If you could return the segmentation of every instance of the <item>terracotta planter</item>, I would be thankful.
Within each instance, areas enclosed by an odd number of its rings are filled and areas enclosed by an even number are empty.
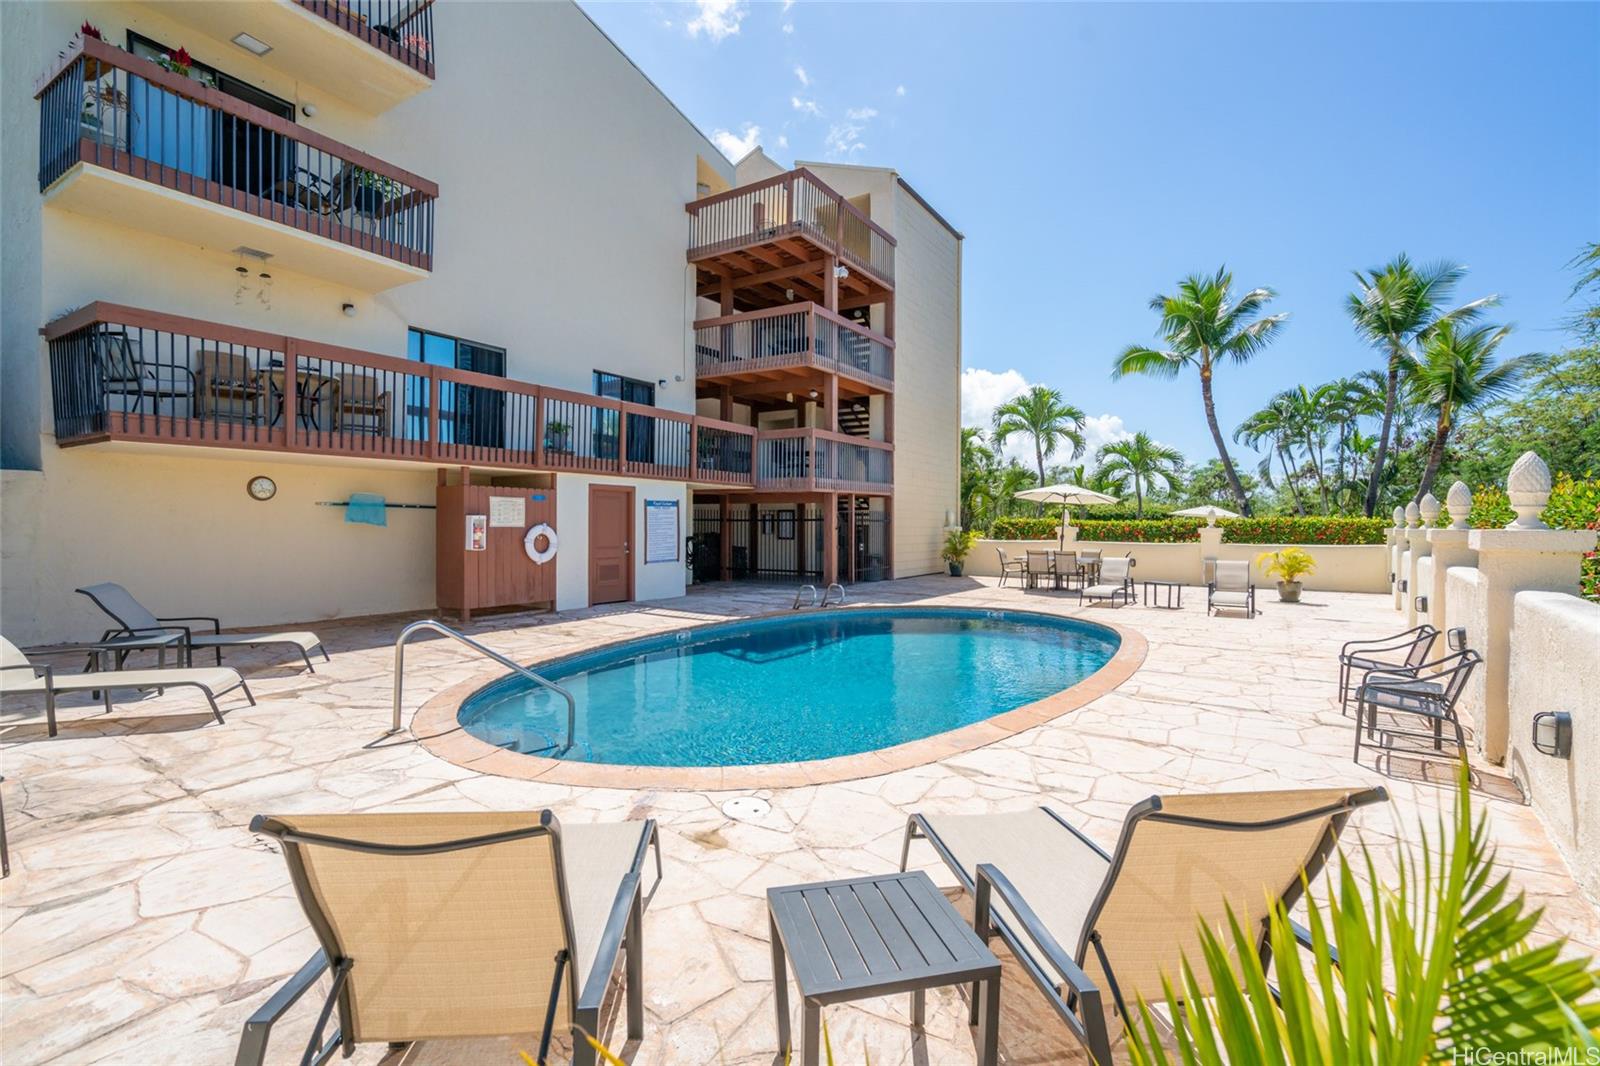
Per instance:
[[[1302,589],[1302,583],[1298,581],[1289,582],[1279,581],[1277,585],[1280,601],[1288,603],[1299,603]]]

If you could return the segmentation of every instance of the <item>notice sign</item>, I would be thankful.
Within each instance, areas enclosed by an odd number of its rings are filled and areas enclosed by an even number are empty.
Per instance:
[[[492,496],[489,500],[489,525],[494,528],[509,527],[521,529],[526,525],[526,500],[520,496]]]
[[[646,564],[657,563],[670,563],[679,561],[679,502],[675,500],[647,500],[645,501],[646,521]]]

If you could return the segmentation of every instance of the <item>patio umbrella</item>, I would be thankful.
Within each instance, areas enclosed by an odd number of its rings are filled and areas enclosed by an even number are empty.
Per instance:
[[[1112,504],[1119,502],[1117,498],[1093,491],[1074,484],[1064,483],[1025,490],[1015,494],[1015,498],[1049,504],[1060,504],[1068,509],[1071,505]],[[1066,509],[1059,531],[1059,546],[1064,548],[1064,530],[1070,519],[1070,511]]]
[[[1207,525],[1214,525],[1217,518],[1239,518],[1238,514],[1224,508],[1213,505],[1202,505],[1172,512],[1173,516],[1192,517],[1202,517],[1208,520]]]

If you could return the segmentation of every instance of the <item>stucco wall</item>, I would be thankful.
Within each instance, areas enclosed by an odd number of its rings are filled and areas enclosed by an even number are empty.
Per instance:
[[[1463,628],[1466,633],[1466,646],[1484,655],[1488,622],[1487,596],[1482,575],[1475,567],[1449,567],[1446,574],[1446,596],[1444,629]],[[1482,724],[1485,692],[1484,669],[1474,670],[1457,704],[1457,711],[1463,720],[1478,726]],[[1481,751],[1482,745],[1481,729],[1474,741]]]
[[[631,547],[634,575],[634,599],[651,600],[684,595],[687,569],[683,559],[683,539],[692,529],[692,513],[684,484],[665,481],[640,482],[617,478],[581,475],[559,475],[556,480],[557,530],[561,545],[557,555],[557,609],[566,610],[589,606],[588,539],[589,489],[590,485],[616,485],[634,488],[633,538]],[[646,564],[645,500],[677,500],[679,516],[678,561]]]
[[[1561,593],[1527,591],[1515,595],[1509,684],[1510,742],[1508,767],[1525,788],[1551,836],[1564,853],[1575,878],[1591,897],[1600,897],[1600,605]],[[1543,711],[1563,711],[1573,716],[1572,758],[1564,760],[1539,753],[1531,747],[1532,717]]]
[[[1416,566],[1417,581],[1411,588],[1408,599],[1412,606],[1416,604],[1418,595],[1428,600],[1428,611],[1415,611],[1415,620],[1413,624],[1431,624],[1438,628],[1438,624],[1433,619],[1432,590],[1434,586],[1434,559],[1430,556],[1417,559]]]

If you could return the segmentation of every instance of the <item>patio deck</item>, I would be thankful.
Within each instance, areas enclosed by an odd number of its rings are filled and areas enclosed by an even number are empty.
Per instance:
[[[180,693],[119,707],[111,717],[78,700],[64,705],[60,738],[46,740],[42,716],[17,703],[0,715],[0,760],[14,871],[0,886],[0,993],[6,1005],[0,1054],[7,1062],[231,1062],[243,1020],[315,950],[280,856],[245,829],[254,813],[316,810],[553,808],[568,822],[654,816],[661,824],[667,876],[645,919],[647,1034],[641,1045],[623,1045],[620,1015],[606,1037],[635,1066],[688,1062],[773,1065],[775,1039],[763,893],[770,885],[893,870],[908,811],[984,812],[1050,802],[1109,847],[1129,803],[1157,792],[1385,784],[1394,805],[1362,812],[1353,823],[1361,839],[1382,847],[1453,797],[1453,789],[1351,763],[1349,722],[1334,705],[1334,655],[1340,641],[1400,629],[1387,596],[1311,592],[1296,608],[1263,597],[1260,617],[1205,618],[1204,597],[1191,588],[1181,611],[1077,606],[1076,595],[994,588],[993,579],[925,578],[854,588],[851,602],[1024,606],[1069,615],[1107,615],[1148,638],[1146,663],[1117,689],[1047,724],[928,765],[836,784],[759,791],[772,810],[750,822],[724,815],[720,804],[746,793],[580,787],[492,777],[445,762],[408,738],[387,738],[395,619],[317,623],[334,660],[312,676],[273,666],[258,652],[237,656],[261,703],[232,707],[222,728]],[[714,587],[674,601],[547,615],[490,618],[469,628],[499,650],[525,661],[605,640],[788,607],[793,590]],[[1548,908],[1542,930],[1600,952],[1600,910],[1582,896],[1536,817],[1504,780],[1486,772],[1483,798],[1502,856],[1531,900]],[[926,1033],[908,1029],[909,996],[827,1011],[835,1052],[854,1063],[866,1048],[875,1064],[967,1064],[976,1060],[963,1000],[951,989],[930,992]],[[1006,966],[1001,1061],[1012,1064],[1084,1061],[1000,948]],[[425,641],[408,650],[407,711],[484,669],[449,643]],[[406,1061],[511,1062],[532,1039],[422,1048]],[[274,1038],[274,1061],[291,1061],[304,1045],[315,1009],[303,1002]],[[926,850],[912,852],[943,886],[953,883]],[[363,1048],[357,1061],[378,1062],[382,1049]]]

